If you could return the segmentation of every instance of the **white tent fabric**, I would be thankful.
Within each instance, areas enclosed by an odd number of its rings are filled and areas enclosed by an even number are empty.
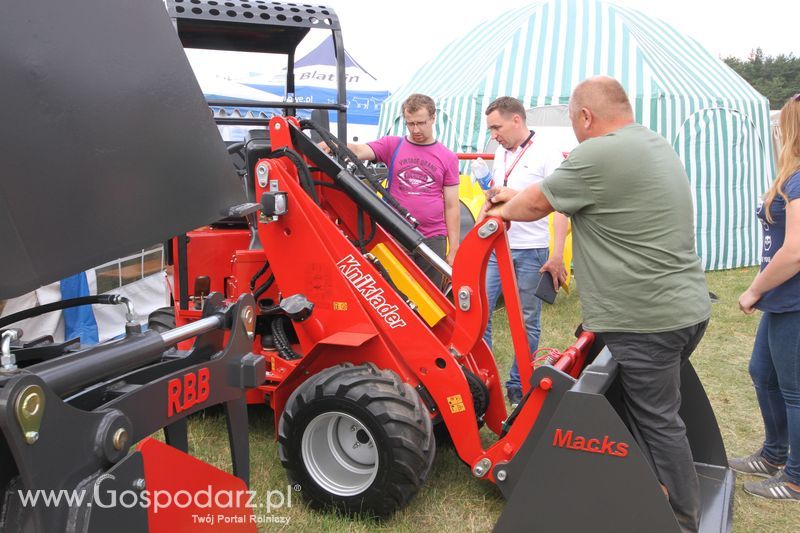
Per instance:
[[[695,41],[665,23],[634,10],[599,0],[548,0],[512,10],[480,25],[446,47],[434,60],[424,66],[384,103],[379,126],[380,134],[402,132],[401,102],[411,93],[420,92],[434,97],[438,111],[436,130],[438,138],[456,152],[479,152],[488,138],[483,111],[497,96],[510,95],[520,98],[527,108],[568,103],[570,91],[581,79],[602,73],[619,79],[628,92],[637,121],[664,136],[673,145],[684,164],[693,190],[696,216],[697,248],[706,269],[720,269],[757,264],[759,257],[760,230],[755,215],[756,202],[770,182],[773,172],[768,101],[723,63]]]

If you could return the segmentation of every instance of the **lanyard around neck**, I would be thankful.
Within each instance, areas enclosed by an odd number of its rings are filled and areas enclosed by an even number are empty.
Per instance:
[[[506,168],[503,185],[507,187],[508,179],[515,167],[529,147],[533,144],[533,137],[535,133],[534,131],[531,131],[529,135],[526,139],[521,145],[522,150],[518,153],[511,166]],[[507,162],[508,151],[506,151],[504,155],[504,166]]]

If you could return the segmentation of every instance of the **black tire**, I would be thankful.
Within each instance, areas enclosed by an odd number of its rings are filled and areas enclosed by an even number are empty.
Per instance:
[[[176,328],[176,322],[174,307],[165,307],[154,310],[148,317],[148,328],[160,333]]]
[[[176,325],[175,308],[170,306],[157,309],[150,314],[148,318],[148,329],[153,330],[160,333],[174,329]],[[175,354],[177,351],[177,345],[172,345],[165,350],[164,355],[169,356]]]
[[[414,389],[389,370],[381,370],[372,364],[356,366],[345,364],[329,368],[310,378],[297,388],[289,398],[280,420],[278,435],[280,459],[292,483],[300,485],[303,498],[312,508],[332,508],[345,513],[384,518],[405,507],[418,491],[428,476],[435,454],[435,443],[429,414]]]

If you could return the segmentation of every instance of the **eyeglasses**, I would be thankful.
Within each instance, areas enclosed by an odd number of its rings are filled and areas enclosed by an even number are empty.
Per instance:
[[[405,122],[406,127],[410,129],[414,129],[416,127],[422,127],[426,125],[430,122],[430,118],[424,121],[410,122]]]

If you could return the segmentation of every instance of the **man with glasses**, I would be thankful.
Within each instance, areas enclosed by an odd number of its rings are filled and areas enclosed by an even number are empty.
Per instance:
[[[387,187],[390,193],[419,223],[418,230],[425,238],[425,243],[451,266],[459,245],[460,214],[458,194],[459,174],[457,155],[435,139],[433,131],[436,111],[434,99],[422,94],[412,94],[403,103],[402,110],[407,130],[406,136],[387,136],[365,144],[347,144],[359,159],[384,162],[389,170]],[[417,264],[435,284],[442,287],[442,275],[421,256],[414,259]]]

